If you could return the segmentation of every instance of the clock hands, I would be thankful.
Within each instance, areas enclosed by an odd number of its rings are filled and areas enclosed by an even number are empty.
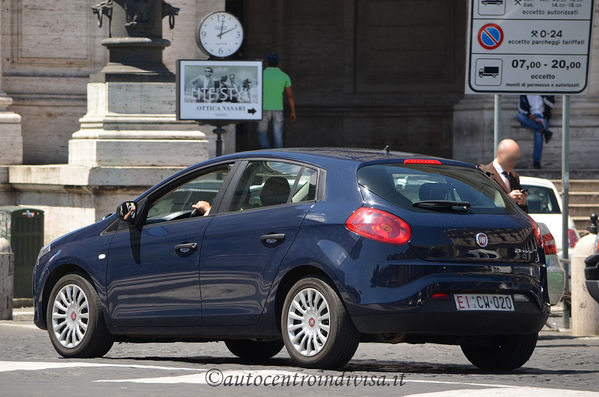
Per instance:
[[[217,35],[221,40],[223,35],[234,30],[236,30],[237,26],[236,26],[233,28],[228,30],[223,32],[223,31],[218,35]]]
[[[224,18],[223,18],[220,30],[220,35],[219,33],[218,37],[221,38],[223,33],[224,27],[224,22],[225,24]]]

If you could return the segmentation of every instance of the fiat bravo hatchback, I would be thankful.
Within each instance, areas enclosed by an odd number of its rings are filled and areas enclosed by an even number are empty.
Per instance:
[[[253,362],[269,359],[285,347],[292,360],[302,367],[339,368],[350,360],[360,342],[458,344],[472,364],[488,370],[511,370],[525,364],[535,348],[538,333],[548,317],[547,273],[539,228],[494,182],[472,164],[405,153],[339,149],[298,149],[249,152],[220,157],[185,169],[117,208],[117,212],[94,224],[59,238],[41,249],[34,271],[35,324],[48,331],[53,346],[63,357],[94,357],[106,354],[114,342],[175,341],[223,341],[234,355]]]

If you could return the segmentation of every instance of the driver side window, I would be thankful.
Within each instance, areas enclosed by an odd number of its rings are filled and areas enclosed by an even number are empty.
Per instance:
[[[200,202],[207,202],[209,206],[213,206],[215,197],[220,190],[230,171],[231,165],[226,165],[199,176],[183,184],[178,186],[165,194],[152,203],[147,215],[146,224],[152,224],[157,223],[190,217],[194,209],[192,206]]]

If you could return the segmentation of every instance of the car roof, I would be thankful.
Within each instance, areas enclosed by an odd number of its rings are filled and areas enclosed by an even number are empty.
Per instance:
[[[439,157],[405,152],[399,152],[380,150],[348,148],[285,148],[283,149],[273,149],[239,152],[214,158],[193,165],[176,173],[143,193],[139,198],[146,196],[163,184],[190,172],[193,172],[199,168],[245,159],[280,159],[310,164],[325,169],[337,162],[354,163],[357,168],[364,165],[369,165],[391,163],[401,161],[408,158],[434,160],[438,160],[445,165],[455,165],[470,168],[477,168],[472,164]]]
[[[266,157],[274,157],[302,161],[302,160],[312,162],[317,164],[322,162],[319,159],[326,162],[327,159],[349,161],[359,163],[381,163],[412,158],[440,160],[443,164],[454,165],[458,165],[471,168],[476,166],[472,164],[435,156],[406,152],[391,151],[367,149],[351,148],[342,148],[316,147],[314,148],[295,148],[271,149],[243,152],[236,153],[231,155],[223,156],[217,159],[232,159]]]
[[[520,182],[521,184],[546,187],[553,189],[556,189],[555,185],[548,179],[540,178],[536,177],[520,176]]]

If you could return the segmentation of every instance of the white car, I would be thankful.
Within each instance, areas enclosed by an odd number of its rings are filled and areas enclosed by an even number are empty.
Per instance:
[[[555,305],[560,302],[565,292],[566,282],[566,276],[564,267],[559,260],[557,248],[554,237],[545,224],[541,223],[537,223],[541,231],[542,239],[544,247],[547,268],[548,290],[551,305]]]
[[[561,197],[556,187],[550,180],[541,178],[520,176],[520,181],[523,190],[528,190],[529,193],[527,202],[530,215],[536,223],[544,223],[549,229],[555,240],[559,255],[562,249],[562,220]],[[568,229],[569,247],[573,248],[580,237],[575,227],[573,220],[569,216],[568,223]]]

